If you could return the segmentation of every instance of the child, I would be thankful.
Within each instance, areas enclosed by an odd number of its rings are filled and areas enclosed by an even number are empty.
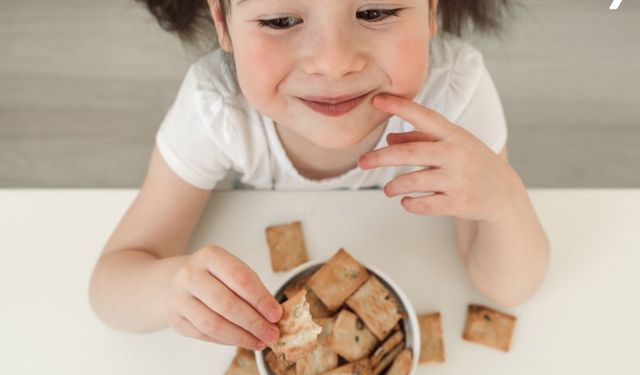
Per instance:
[[[455,217],[460,254],[476,287],[497,303],[510,307],[524,302],[539,288],[546,270],[549,244],[519,177],[506,160],[506,126],[499,98],[479,52],[456,36],[467,20],[490,30],[507,0],[443,1],[441,13],[445,33],[437,31],[438,0],[396,0],[392,2],[360,0],[203,0],[146,0],[148,6],[166,28],[192,40],[203,11],[211,12],[220,47],[196,62],[188,72],[175,101],[158,132],[147,175],[139,194],[105,246],[91,279],[91,303],[98,316],[114,328],[138,332],[154,330],[169,325],[182,335],[257,350],[279,338],[276,324],[283,311],[254,272],[227,250],[213,244],[185,256],[188,240],[214,186],[232,169],[241,173],[241,182],[259,189],[322,189],[382,187],[387,196],[406,195],[400,202],[408,212],[423,215],[449,215]]]

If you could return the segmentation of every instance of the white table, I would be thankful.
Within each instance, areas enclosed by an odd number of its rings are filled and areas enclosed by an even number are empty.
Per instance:
[[[549,374],[640,373],[640,190],[531,190],[530,195],[552,243],[551,267],[543,287],[532,300],[514,309],[501,309],[518,316],[511,352],[505,353],[465,341],[461,337],[468,303],[481,303],[496,307],[472,287],[456,252],[453,222],[451,218],[414,216],[403,211],[397,199],[388,199],[379,191],[339,192],[226,192],[215,194],[192,241],[192,250],[206,243],[217,243],[235,252],[259,273],[269,288],[283,276],[271,273],[264,230],[269,225],[301,219],[311,259],[327,258],[342,246],[364,262],[382,269],[403,287],[418,312],[441,311],[447,363],[422,366],[419,374]],[[110,330],[91,313],[87,297],[90,272],[104,243],[138,191],[134,190],[0,190],[0,374],[223,374],[235,349],[184,338],[169,330],[143,335],[126,334]]]

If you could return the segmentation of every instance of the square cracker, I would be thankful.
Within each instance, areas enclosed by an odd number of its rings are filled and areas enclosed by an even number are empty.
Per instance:
[[[427,314],[422,314],[418,316],[418,320],[420,328],[420,335],[421,341],[419,361],[420,364],[429,363],[440,363],[445,362],[444,347],[443,342],[441,320],[441,316],[439,312],[435,313]]]
[[[280,333],[280,339],[270,346],[274,353],[280,358],[290,361],[296,361],[296,360],[314,349],[317,343],[317,337],[322,330],[322,327],[316,324],[313,320],[309,310],[309,306],[305,297],[307,291],[303,289],[291,298],[282,303],[283,313],[282,319],[277,323]]]
[[[235,356],[232,361],[229,368],[225,373],[225,375],[259,375],[258,371],[254,352],[247,349],[242,348],[238,347]]]
[[[316,347],[313,351],[298,359],[296,363],[296,375],[315,375],[336,368],[338,365],[338,355],[331,350],[329,346],[329,340],[332,334],[335,319],[331,318],[315,319],[315,321],[322,327],[322,331],[318,337],[318,343]]]
[[[365,267],[357,261],[349,254],[342,248],[317,271],[312,276],[306,284],[311,288],[330,311],[336,311],[352,293],[356,291],[369,277],[369,273]]]
[[[295,375],[295,362],[290,362],[276,356],[273,351],[269,350],[264,356],[266,362],[268,366],[275,375]]]
[[[343,309],[337,315],[330,341],[330,349],[350,362],[356,361],[368,356],[376,346],[378,342],[377,338],[355,314],[348,310]]]
[[[377,365],[373,367],[373,372],[372,370],[373,375],[377,375],[381,373],[393,363],[398,354],[404,350],[406,345],[402,342],[398,345],[396,345],[394,349],[393,349],[385,356],[382,359]]]
[[[354,363],[349,363],[330,371],[322,373],[321,375],[372,375],[372,370],[367,357]]]
[[[346,300],[346,304],[355,311],[367,326],[376,336],[379,340],[383,340],[401,318],[398,302],[395,297],[375,276],[371,276],[367,281]]]
[[[509,350],[512,335],[516,320],[514,316],[494,310],[485,306],[472,304],[468,306],[468,312],[466,326],[463,335],[463,339],[480,344],[486,345],[500,350],[507,351]]]
[[[267,240],[270,251],[271,264],[273,272],[285,271],[293,268],[308,261],[308,257],[304,241],[301,225],[302,224],[298,221],[292,223],[272,226],[267,227],[266,232]]]
[[[412,362],[412,354],[411,349],[405,349],[397,355],[388,371],[387,370],[386,375],[408,375],[411,368]]]

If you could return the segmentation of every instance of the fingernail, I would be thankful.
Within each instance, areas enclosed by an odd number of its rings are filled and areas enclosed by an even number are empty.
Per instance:
[[[276,302],[273,302],[269,308],[267,313],[268,317],[269,320],[274,323],[280,320],[282,313],[282,309],[280,305]]]

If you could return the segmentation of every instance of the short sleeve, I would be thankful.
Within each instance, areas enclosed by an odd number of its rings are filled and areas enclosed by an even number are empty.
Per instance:
[[[198,188],[209,190],[214,188],[217,182],[223,179],[230,168],[231,163],[221,147],[220,140],[212,135],[211,126],[223,126],[224,118],[224,107],[222,97],[216,95],[209,90],[202,91],[203,83],[197,78],[195,66],[191,66],[184,79],[174,103],[166,115],[156,135],[156,146],[167,165],[181,178],[188,183]]]
[[[506,144],[507,138],[507,127],[502,105],[496,88],[481,58],[478,64],[479,70],[479,77],[467,103],[457,120],[456,124],[466,129],[478,138],[496,153],[500,152]]]

